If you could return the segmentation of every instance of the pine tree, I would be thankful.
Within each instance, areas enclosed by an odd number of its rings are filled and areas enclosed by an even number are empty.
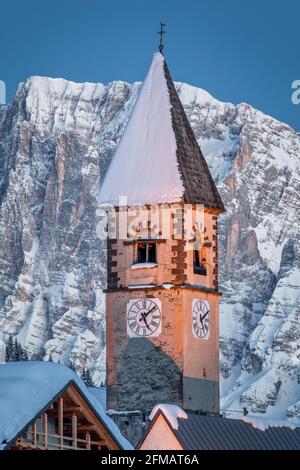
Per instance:
[[[28,354],[26,348],[23,348],[16,338],[13,341],[13,337],[10,335],[6,349],[6,361],[27,361],[28,359]]]
[[[72,361],[69,361],[68,363],[68,367],[75,372],[76,372],[75,366],[74,365]]]
[[[22,361],[23,359],[23,349],[21,344],[17,341],[17,359],[18,361]]]
[[[88,369],[84,369],[82,374],[81,377],[81,378],[87,387],[95,387],[95,385],[92,378],[90,371]]]
[[[29,360],[28,355],[27,349],[23,347],[22,350],[22,359],[23,361],[27,361]]]
[[[83,369],[83,371],[81,375],[81,378],[84,383],[86,383],[86,369]]]
[[[87,386],[91,387],[95,387],[95,383],[94,382],[91,374],[89,370],[87,370]]]
[[[12,360],[13,361],[19,361],[19,355],[20,351],[19,348],[19,344],[17,340],[17,338],[15,338],[13,347]]]
[[[49,362],[53,362],[52,353],[50,353],[48,360]]]
[[[14,348],[14,344],[13,340],[12,335],[10,335],[8,341],[6,348],[6,362],[14,360],[13,359]]]

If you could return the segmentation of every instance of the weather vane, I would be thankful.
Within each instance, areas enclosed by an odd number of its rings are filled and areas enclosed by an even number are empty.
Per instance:
[[[164,27],[167,25],[161,22],[160,23],[160,31],[158,33],[160,36],[160,40],[159,49],[160,53],[163,53],[164,46],[163,43],[163,34],[167,33],[166,32],[166,30],[164,30]]]

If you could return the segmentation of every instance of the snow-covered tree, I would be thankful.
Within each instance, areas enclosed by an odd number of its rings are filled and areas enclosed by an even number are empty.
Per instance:
[[[25,346],[21,346],[22,350],[22,361],[29,361],[28,353],[26,348]]]
[[[74,365],[72,361],[70,360],[68,363],[68,367],[75,372],[76,372],[75,366]]]
[[[22,361],[23,359],[23,350],[22,345],[18,342],[17,338],[15,338],[14,342],[13,359],[11,360],[18,361]]]
[[[95,387],[95,385],[94,383],[90,372],[89,369],[84,369],[82,375],[81,374],[81,379],[82,379],[86,386],[91,387]]]
[[[13,340],[12,335],[10,335],[8,341],[7,345],[6,346],[6,362],[14,360],[12,359],[14,352],[14,344]]]
[[[27,361],[28,359],[28,353],[25,347],[24,347],[18,342],[17,338],[13,339],[13,338],[10,334],[6,348],[6,361]]]

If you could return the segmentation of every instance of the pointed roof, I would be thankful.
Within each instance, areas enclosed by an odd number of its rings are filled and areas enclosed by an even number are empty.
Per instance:
[[[224,207],[210,172],[176,91],[169,71],[163,55],[155,52],[150,69],[142,87],[124,133],[103,182],[100,193],[100,204],[120,205],[120,198],[126,196],[128,205],[184,202],[202,204],[208,207],[223,211]]]

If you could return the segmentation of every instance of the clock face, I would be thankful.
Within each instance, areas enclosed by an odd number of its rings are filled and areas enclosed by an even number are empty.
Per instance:
[[[207,339],[209,338],[210,328],[210,307],[208,302],[202,300],[194,299],[192,303],[192,326],[193,336],[198,338]]]
[[[161,302],[157,298],[146,299],[133,299],[128,302],[127,307],[127,334],[131,337],[150,337],[159,336],[161,332]]]

